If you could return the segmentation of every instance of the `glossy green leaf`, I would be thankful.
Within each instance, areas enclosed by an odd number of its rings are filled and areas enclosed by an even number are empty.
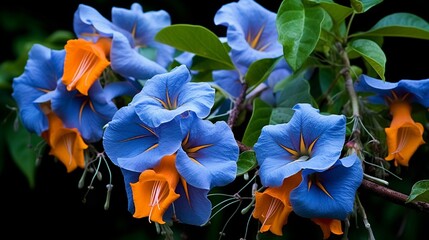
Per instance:
[[[257,162],[255,152],[252,150],[248,150],[250,151],[245,151],[240,154],[239,157],[237,164],[237,174],[235,175],[239,176],[244,174],[253,169],[257,166]]]
[[[384,0],[350,0],[350,3],[352,7],[356,13],[363,13],[367,11],[374,6],[382,2]]]
[[[192,58],[192,63],[191,70],[201,71],[220,70],[225,69],[225,64],[218,61],[203,57],[196,55]]]
[[[42,138],[34,134],[30,134],[22,125],[10,120],[11,121],[7,121],[7,125],[5,133],[6,139],[8,145],[9,151],[15,163],[25,176],[27,179],[30,187],[34,187],[35,183],[36,161],[38,155],[36,150],[36,146],[40,145],[40,142],[44,141]]]
[[[251,64],[245,76],[245,80],[248,86],[248,92],[250,92],[253,88],[253,87],[258,85],[267,79],[278,62],[281,58],[274,58],[272,59],[261,59],[256,61]]]
[[[272,112],[270,120],[270,125],[280,124],[289,122],[289,121],[294,113],[294,110],[291,108],[281,107],[277,107],[273,109]]]
[[[347,51],[353,51],[363,57],[368,64],[374,69],[381,79],[385,80],[385,73],[386,57],[383,51],[378,44],[370,40],[364,39],[357,39],[359,40],[352,41],[349,45]]]
[[[263,101],[258,98],[256,98],[253,103],[253,110],[252,115],[246,128],[242,139],[242,143],[252,148],[257,141],[261,132],[262,127],[269,124],[271,114],[272,110],[272,107]]]
[[[341,23],[349,16],[353,13],[353,9],[352,8],[341,5],[331,0],[309,0],[309,2],[313,2],[319,4],[331,17],[333,21],[337,24]]]
[[[218,63],[223,65],[223,69],[234,69],[234,66],[225,47],[216,35],[211,31],[203,26],[186,24],[175,24],[161,29],[155,37],[155,40],[174,47],[179,50],[193,53],[199,56],[207,58],[218,62]]]
[[[287,82],[287,83],[282,90],[283,91],[278,92],[277,102],[277,106],[281,107],[292,108],[295,104],[300,103],[308,103],[312,104],[314,101],[310,93],[310,86],[307,80],[306,80],[302,78],[300,79],[295,79],[292,81]]]
[[[406,201],[406,203],[408,203],[413,201],[417,201],[428,202],[429,204],[429,180],[420,180],[413,185],[411,192]]]
[[[323,10],[320,6],[308,7],[304,6],[301,0],[290,0],[286,1],[283,1],[278,11],[276,22],[279,35],[279,40],[283,47],[284,56],[291,69],[296,70],[300,68],[314,50],[318,41],[319,41],[322,25],[325,14]]]
[[[429,39],[429,23],[420,17],[416,15],[409,13],[394,13],[383,18],[372,27],[369,31],[356,33],[349,36],[352,37],[364,37],[371,36],[394,37],[404,37],[422,39]]]

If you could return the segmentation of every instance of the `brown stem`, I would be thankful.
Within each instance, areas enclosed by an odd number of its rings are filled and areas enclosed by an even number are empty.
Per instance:
[[[360,187],[362,189],[367,190],[373,193],[375,193],[379,196],[387,200],[396,204],[404,206],[420,211],[424,212],[429,213],[429,203],[419,201],[415,201],[407,203],[406,202],[408,196],[402,193],[393,190],[365,179],[364,179]]]
[[[240,95],[235,100],[233,109],[232,109],[228,119],[228,126],[232,129],[239,115],[241,109],[241,105],[246,96],[247,87],[247,83],[243,83]]]

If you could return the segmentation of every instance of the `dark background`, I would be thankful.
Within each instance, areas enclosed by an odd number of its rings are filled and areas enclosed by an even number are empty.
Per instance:
[[[90,191],[86,198],[86,203],[81,203],[87,191],[76,187],[83,171],[77,170],[68,175],[60,163],[49,157],[42,159],[36,173],[36,184],[34,189],[30,188],[26,179],[8,155],[3,157],[3,166],[0,175],[0,235],[2,239],[16,239],[22,237],[35,237],[65,239],[79,238],[86,239],[162,239],[156,232],[153,224],[149,224],[147,219],[135,219],[127,210],[127,204],[122,177],[118,169],[111,165],[114,186],[109,210],[103,210],[106,191],[107,169],[102,169],[104,180],[94,182],[95,189]],[[23,47],[23,42],[29,39],[42,40],[55,31],[60,29],[72,31],[73,14],[80,3],[92,6],[109,20],[112,6],[129,8],[134,1],[109,1],[105,0],[83,1],[46,1],[9,1],[0,7],[1,41],[0,62],[16,59]],[[429,215],[390,203],[361,189],[360,194],[376,239],[416,239],[427,231],[425,227],[429,226]],[[428,64],[429,42],[424,40],[399,38],[385,38],[384,49],[387,58],[386,71],[386,79],[393,82],[402,79],[422,79],[429,78]],[[157,10],[165,10],[171,15],[172,24],[181,23],[202,25],[210,29],[220,36],[224,36],[224,27],[214,26],[213,19],[216,11],[224,4],[231,1],[212,0],[208,1],[168,0],[138,1],[143,7],[144,11]],[[368,13],[356,16],[351,31],[363,31],[368,29],[384,16],[397,12],[411,12],[429,21],[429,4],[422,0],[410,1],[385,1],[371,9]],[[218,239],[221,230],[235,209],[236,205],[226,208],[225,214],[218,214],[211,226],[201,228],[183,225],[174,226],[176,239]],[[320,237],[318,228],[307,220],[298,218],[292,214],[286,227],[287,231],[284,239],[311,239],[315,236]],[[244,237],[248,216],[237,213],[226,226],[224,239],[238,239]],[[417,176],[412,172],[422,165],[415,165],[404,171],[404,182],[392,179],[392,185],[399,185],[398,190],[408,195],[410,184],[421,178],[429,179],[429,171]],[[367,233],[359,216],[352,224],[349,239],[367,239]],[[270,10],[276,11],[281,2],[280,0],[256,1]],[[246,239],[253,239],[258,228],[257,221],[252,219]],[[232,194],[245,184],[239,179],[236,185],[228,187],[227,191]],[[250,203],[245,201],[240,209]],[[422,160],[427,160],[427,156],[421,156]],[[298,231],[304,226],[304,231]]]

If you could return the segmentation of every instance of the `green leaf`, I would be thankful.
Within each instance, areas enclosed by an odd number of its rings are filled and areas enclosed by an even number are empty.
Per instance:
[[[256,98],[253,103],[253,112],[243,136],[242,143],[252,148],[257,141],[261,132],[261,130],[264,126],[269,124],[272,107],[263,101],[258,98]]]
[[[309,0],[309,2],[313,2],[318,4],[330,15],[332,19],[336,24],[340,24],[341,23],[349,16],[353,13],[353,9],[349,7],[344,6],[334,2],[331,0]]]
[[[303,78],[299,79],[295,79],[292,81],[287,82],[283,89],[278,93],[277,102],[277,106],[282,107],[291,108],[298,103],[308,103],[312,104],[314,101],[310,93],[310,86],[307,80]]]
[[[5,132],[6,140],[8,144],[9,150],[14,161],[18,167],[26,177],[31,188],[35,186],[36,158],[37,160],[38,155],[35,149],[36,146],[40,145],[40,142],[44,141],[42,138],[34,134],[30,134],[23,126],[24,125],[19,124],[17,128],[13,126],[17,123],[11,120],[8,120]]]
[[[261,59],[256,61],[251,64],[245,76],[245,80],[248,85],[248,92],[250,92],[253,88],[253,87],[258,85],[267,79],[278,62],[281,58],[273,58],[271,59]]]
[[[374,6],[382,2],[384,0],[350,0],[351,5],[355,12],[358,13],[363,13],[367,11]]]
[[[371,36],[394,37],[404,37],[422,39],[429,39],[429,24],[423,19],[413,14],[409,13],[394,13],[383,18],[372,27],[369,31],[356,33],[349,36],[352,37],[362,37]]]
[[[289,122],[291,118],[294,113],[294,110],[291,108],[281,107],[277,107],[272,110],[272,112],[269,125],[273,125],[278,124],[285,123]]]
[[[196,55],[192,58],[192,63],[191,70],[201,71],[205,71],[218,70],[225,69],[225,64],[218,61],[203,57]]]
[[[353,51],[363,57],[368,64],[374,69],[381,79],[385,80],[385,73],[386,57],[383,51],[378,44],[370,40],[364,39],[359,39],[351,42],[347,47],[347,51]]]
[[[245,151],[240,154],[239,157],[237,164],[237,174],[235,175],[239,176],[244,174],[253,169],[257,166],[257,162],[255,152],[252,150],[248,150],[250,151]]]
[[[406,203],[408,203],[413,201],[417,201],[428,202],[429,204],[429,180],[420,180],[413,185],[411,192],[406,201]]]
[[[279,35],[279,40],[283,47],[284,56],[291,69],[296,70],[300,68],[315,48],[320,36],[323,21],[325,15],[323,10],[320,6],[308,7],[304,6],[301,0],[290,0],[286,1],[283,1],[278,11],[276,22]]]
[[[213,60],[223,65],[223,69],[233,69],[235,68],[229,56],[227,51],[217,36],[207,28],[198,25],[182,24],[174,24],[166,27],[159,31],[154,39],[160,42],[172,46],[179,50],[193,53],[199,56]]]

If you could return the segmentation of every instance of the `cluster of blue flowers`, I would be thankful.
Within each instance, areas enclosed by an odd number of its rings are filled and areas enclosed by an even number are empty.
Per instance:
[[[214,18],[215,23],[226,27],[226,36],[219,39],[230,47],[229,55],[236,69],[212,71],[213,82],[192,82],[195,71],[190,71],[194,54],[178,51],[172,47],[155,41],[155,34],[172,23],[166,11],[143,12],[143,8],[135,2],[130,9],[112,8],[112,19],[108,20],[91,7],[81,4],[74,15],[73,25],[77,39],[69,40],[63,50],[53,50],[37,44],[31,49],[24,73],[13,81],[13,96],[18,105],[23,125],[31,132],[44,137],[51,149],[50,154],[61,160],[69,172],[88,164],[85,154],[89,145],[102,142],[103,150],[114,165],[120,168],[124,176],[129,211],[137,218],[145,217],[160,224],[174,220],[191,225],[204,225],[210,218],[212,207],[208,194],[212,188],[232,183],[236,177],[239,148],[230,125],[223,121],[214,122],[207,119],[215,103],[216,87],[221,89],[234,101],[246,90],[244,77],[253,62],[267,58],[279,58],[267,80],[255,89],[263,100],[270,104],[275,104],[274,84],[292,74],[283,56],[283,46],[277,41],[276,14],[264,8],[252,0],[241,0],[221,6]],[[265,126],[254,148],[258,163],[260,180],[266,191],[256,193],[256,201],[253,216],[262,222],[261,232],[269,231],[282,236],[282,229],[291,210],[303,217],[310,218],[322,228],[325,238],[331,233],[341,234],[341,222],[352,212],[356,191],[362,180],[363,172],[360,160],[355,153],[342,157],[346,131],[344,115],[323,115],[309,104],[298,104],[293,108],[295,112],[289,123]]]

